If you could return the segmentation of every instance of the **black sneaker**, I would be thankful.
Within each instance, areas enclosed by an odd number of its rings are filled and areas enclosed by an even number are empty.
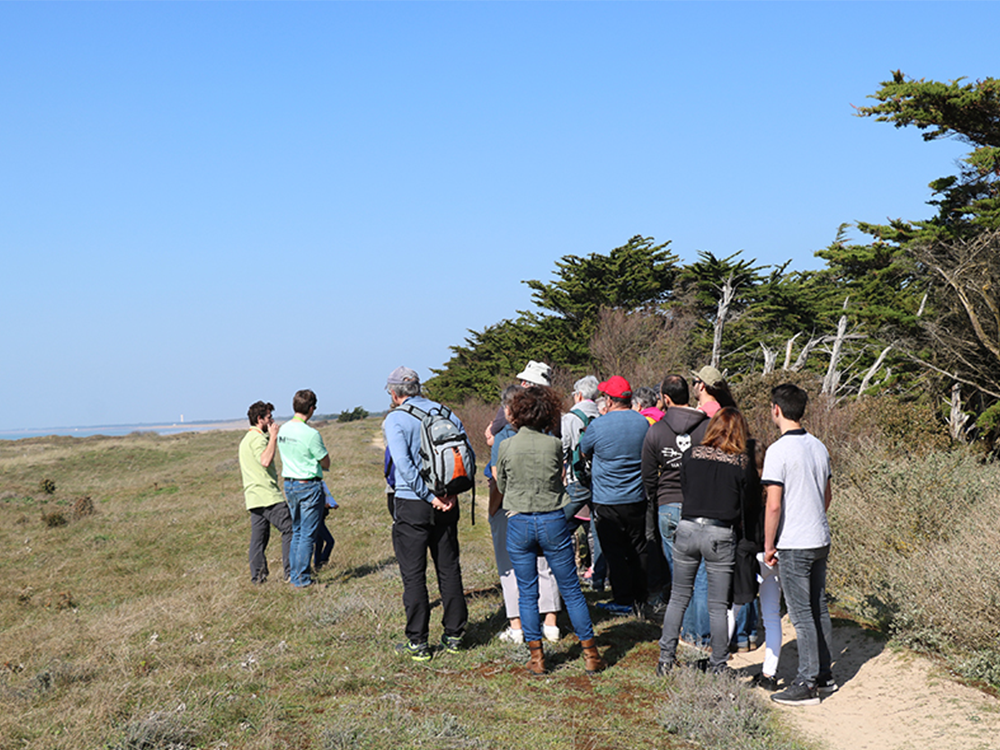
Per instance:
[[[647,615],[649,620],[662,622],[667,608],[667,602],[658,596],[654,601],[647,604]]]
[[[395,645],[395,652],[409,656],[414,662],[425,662],[431,660],[431,653],[427,643],[419,643],[406,642]]]
[[[657,677],[667,677],[671,672],[676,661],[659,660],[655,672]]]
[[[753,678],[752,685],[760,688],[768,692],[776,692],[778,689],[778,683],[777,678],[760,673]]]
[[[832,677],[827,679],[818,681],[817,686],[817,693],[821,698],[825,698],[838,691],[839,687]]]
[[[821,702],[817,689],[796,682],[784,690],[771,695],[771,700],[782,705],[793,705],[800,706],[817,705]]]
[[[461,636],[453,636],[443,635],[441,641],[443,647],[446,652],[452,654],[460,653],[462,640]]]

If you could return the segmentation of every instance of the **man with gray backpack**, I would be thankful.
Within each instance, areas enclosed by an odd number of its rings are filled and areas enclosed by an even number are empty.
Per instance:
[[[475,460],[460,419],[446,407],[421,396],[421,386],[417,372],[400,366],[389,375],[386,386],[394,405],[382,424],[385,443],[393,463],[395,486],[393,544],[404,587],[403,600],[406,613],[406,642],[398,645],[395,650],[419,662],[430,660],[429,633],[430,607],[426,579],[428,550],[434,562],[443,609],[442,649],[451,653],[459,651],[468,619],[459,558],[457,494],[471,487],[475,474]]]
[[[592,498],[589,465],[580,452],[579,444],[581,436],[589,424],[600,415],[595,399],[599,396],[598,379],[590,374],[575,382],[572,397],[575,405],[563,415],[561,421],[561,436],[565,460],[565,482],[570,501],[564,510],[568,519],[575,529],[577,523],[587,525],[591,564],[584,579],[594,590],[603,591],[606,574],[606,564],[592,520],[585,520],[591,517],[590,509]]]

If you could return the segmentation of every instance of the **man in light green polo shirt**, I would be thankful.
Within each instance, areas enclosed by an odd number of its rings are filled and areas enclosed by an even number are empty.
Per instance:
[[[251,426],[239,445],[239,459],[244,489],[246,508],[251,516],[251,537],[249,551],[251,581],[257,585],[266,581],[268,573],[266,550],[272,525],[279,530],[282,536],[282,557],[285,581],[290,580],[290,551],[292,536],[292,521],[288,507],[279,488],[274,458],[277,444],[278,426],[272,419],[273,404],[257,401],[248,408],[248,418]]]

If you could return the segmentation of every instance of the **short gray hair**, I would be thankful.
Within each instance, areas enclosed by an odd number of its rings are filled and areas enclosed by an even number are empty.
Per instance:
[[[501,393],[501,406],[508,406],[515,395],[519,392],[525,390],[524,386],[516,383],[505,388]]]
[[[640,409],[644,409],[654,407],[658,401],[656,391],[650,387],[640,387],[635,390],[633,394],[632,401],[632,405],[639,405]]]
[[[574,387],[574,393],[579,393],[584,399],[593,400],[598,396],[599,390],[599,381],[594,375],[588,375],[575,382]]]
[[[408,397],[419,396],[421,391],[421,385],[419,381],[411,381],[398,384],[392,384],[388,385],[388,390],[392,393],[399,397]]]

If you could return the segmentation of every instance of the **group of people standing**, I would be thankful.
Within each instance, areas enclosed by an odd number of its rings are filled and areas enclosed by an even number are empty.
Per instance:
[[[528,669],[537,673],[543,630],[537,627],[539,598],[544,612],[555,613],[561,592],[580,640],[592,638],[592,627],[576,608],[580,579],[568,577],[535,532],[524,544],[510,529],[546,521],[552,528],[545,533],[570,549],[569,533],[575,522],[590,520],[593,530],[591,579],[610,581],[612,599],[596,605],[615,615],[647,615],[650,554],[663,554],[668,580],[657,673],[666,676],[676,664],[678,642],[693,600],[702,597],[709,621],[711,654],[705,667],[718,675],[726,672],[737,615],[745,611],[755,621],[758,590],[767,638],[763,672],[755,681],[779,703],[810,706],[837,689],[831,670],[830,623],[825,594],[826,564],[831,544],[826,512],[831,498],[829,456],[823,444],[800,426],[808,398],[804,390],[792,384],[779,385],[771,394],[771,417],[781,436],[765,454],[754,439],[721,373],[710,365],[692,373],[692,388],[681,374],[668,375],[658,389],[636,389],[619,375],[602,382],[590,375],[574,383],[573,407],[560,418],[557,434],[554,416],[535,422],[522,418],[516,405],[533,397],[539,403],[559,403],[550,385],[551,371],[543,363],[529,362],[516,385],[504,390],[502,409],[485,434],[492,447],[491,524],[510,626],[500,638],[527,641],[533,653]],[[800,662],[797,677],[779,693],[776,672],[781,645],[780,600],[782,586],[799,642]],[[520,497],[527,491],[506,479],[512,461],[527,478],[528,494],[555,498],[563,514],[523,510]],[[688,406],[692,389],[698,406]],[[518,498],[508,500],[513,485]]]
[[[490,487],[489,518],[509,626],[498,637],[529,645],[528,672],[543,675],[547,670],[542,642],[560,640],[555,614],[564,604],[581,649],[587,674],[604,669],[574,556],[574,530],[582,524],[592,528],[591,580],[610,582],[612,599],[596,605],[615,615],[647,614],[649,555],[662,553],[670,585],[664,588],[665,605],[657,674],[666,675],[673,669],[686,612],[702,591],[707,606],[712,651],[706,667],[718,674],[726,672],[736,611],[760,595],[767,649],[759,684],[779,703],[810,706],[837,689],[831,670],[831,628],[824,590],[831,535],[825,514],[831,500],[829,455],[821,442],[801,427],[808,395],[792,383],[778,386],[771,393],[771,417],[781,436],[765,452],[757,445],[722,376],[713,366],[691,373],[698,408],[689,406],[690,390],[683,375],[669,374],[658,388],[634,392],[625,377],[582,378],[574,384],[572,409],[564,413],[547,364],[531,361],[503,393],[501,406],[485,433],[492,454],[486,472]],[[430,660],[427,553],[434,563],[443,610],[441,647],[449,653],[460,650],[468,619],[460,565],[457,497],[434,495],[425,479],[420,422],[404,404],[425,414],[442,413],[463,431],[460,418],[422,395],[419,377],[414,370],[401,366],[388,375],[386,387],[394,406],[383,421],[393,543],[403,582],[407,640],[396,649],[416,661]],[[240,461],[252,524],[250,563],[253,581],[266,579],[264,552],[271,523],[282,531],[286,573],[295,587],[310,586],[309,564],[325,494],[321,471],[329,468],[329,455],[318,432],[307,425],[317,403],[312,391],[299,391],[294,400],[295,417],[278,430],[271,416],[273,405],[257,402],[248,411],[251,427],[240,446]],[[779,596],[782,589],[798,637],[799,669],[795,680],[777,693],[776,668],[781,645]],[[274,462],[275,450],[282,456],[288,519],[282,514]]]

